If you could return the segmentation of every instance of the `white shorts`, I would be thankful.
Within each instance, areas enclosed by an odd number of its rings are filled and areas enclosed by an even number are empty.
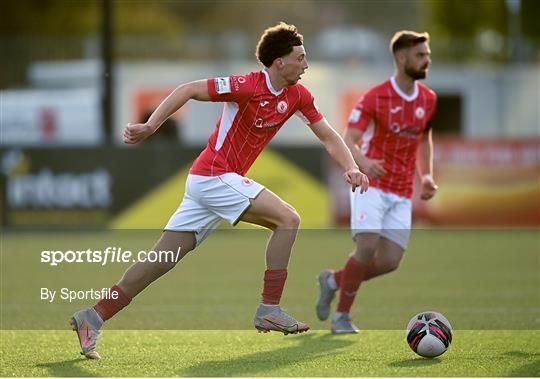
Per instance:
[[[168,231],[195,231],[197,246],[225,219],[233,225],[240,221],[241,216],[250,207],[250,199],[256,198],[265,187],[252,180],[234,173],[228,173],[218,176],[203,176],[189,174],[187,178],[185,192],[182,202],[170,219],[164,229]]]
[[[396,243],[405,250],[409,241],[412,213],[412,204],[410,199],[402,197],[392,193],[386,192],[374,187],[370,187],[367,191],[362,194],[359,191],[351,192],[351,229],[353,237],[360,233],[376,233]]]

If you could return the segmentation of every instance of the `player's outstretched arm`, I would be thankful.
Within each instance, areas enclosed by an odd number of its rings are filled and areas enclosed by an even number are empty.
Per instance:
[[[188,100],[193,99],[201,101],[210,101],[210,96],[207,87],[206,80],[199,80],[178,86],[156,109],[145,123],[136,124],[128,123],[123,134],[123,141],[127,144],[135,144],[141,142],[150,136],[173,114],[185,104]]]
[[[417,170],[421,179],[421,192],[420,196],[422,200],[429,200],[434,196],[438,188],[433,178],[433,153],[432,130],[430,129],[424,133],[418,148],[417,163]]]
[[[345,169],[344,178],[352,186],[352,190],[355,191],[356,187],[360,187],[361,194],[367,190],[369,183],[368,177],[360,171],[351,153],[341,137],[328,123],[324,117],[323,119],[309,126],[323,144],[330,155]]]

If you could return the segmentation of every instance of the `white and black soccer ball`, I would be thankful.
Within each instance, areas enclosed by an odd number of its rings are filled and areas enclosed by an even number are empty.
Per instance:
[[[452,327],[448,320],[440,313],[432,311],[426,311],[415,315],[409,322],[407,328],[407,342],[412,350],[421,356],[431,358],[441,355],[448,349],[452,341]]]

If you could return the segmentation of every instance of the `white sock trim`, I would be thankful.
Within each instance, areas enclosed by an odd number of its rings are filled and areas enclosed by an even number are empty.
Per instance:
[[[260,305],[264,307],[271,307],[269,308],[279,307],[279,304],[267,304],[261,303]]]
[[[340,312],[336,311],[333,317],[333,321],[335,321],[339,319],[343,314],[349,314],[345,312]]]

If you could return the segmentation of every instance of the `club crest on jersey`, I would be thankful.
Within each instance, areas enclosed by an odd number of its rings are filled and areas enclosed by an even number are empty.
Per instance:
[[[420,119],[424,117],[425,113],[425,111],[423,107],[418,107],[417,109],[416,107],[415,114],[416,118],[418,118]]]
[[[285,113],[287,110],[288,109],[288,105],[286,101],[280,101],[277,105],[277,109],[279,113]]]
[[[244,76],[239,76],[237,80],[238,80],[238,83],[243,84],[247,81],[246,80]]]

